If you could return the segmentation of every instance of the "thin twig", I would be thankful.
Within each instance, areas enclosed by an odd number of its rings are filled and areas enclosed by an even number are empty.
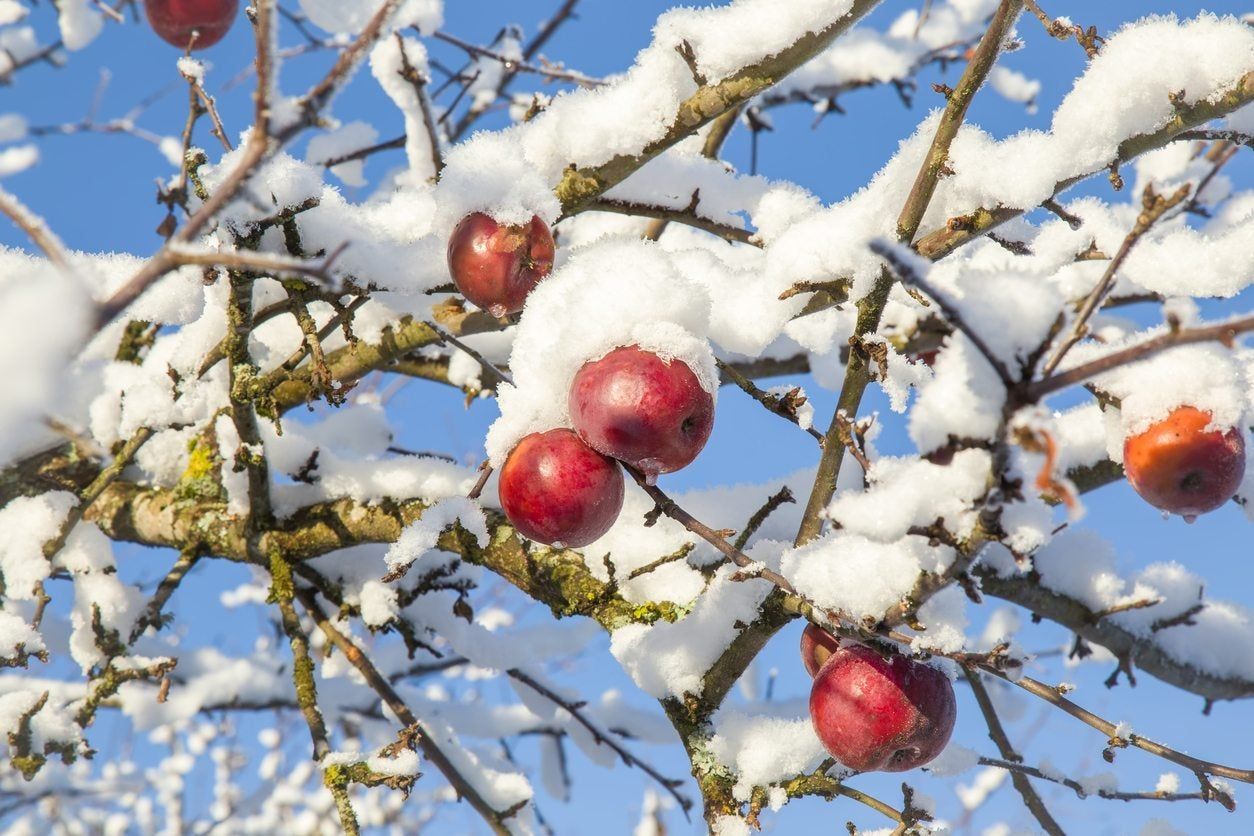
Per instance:
[[[790,488],[785,484],[763,504],[750,518],[733,544],[734,548],[742,551],[751,538],[774,511],[783,505],[794,503],[795,499]]]
[[[485,821],[494,833],[507,836],[510,832],[504,823],[504,814],[494,809],[453,763],[423,728],[418,719],[388,681],[351,639],[338,630],[325,615],[312,592],[296,585],[295,594],[311,617],[326,637],[362,675],[368,686],[374,690],[398,719],[406,726],[419,728],[416,742],[425,758],[438,769],[460,797],[466,800]]]
[[[232,152],[234,148],[227,134],[216,106],[216,101],[204,88],[199,78],[188,73],[181,73],[188,83],[192,93],[200,103],[200,109],[210,117],[212,128],[211,132],[219,141],[226,152]]]
[[[304,276],[330,284],[336,281],[332,269],[340,256],[348,246],[348,242],[344,242],[319,261],[308,260],[265,253],[242,251],[219,251],[197,250],[176,246],[171,249],[170,258],[174,266],[193,265],[224,268],[228,270],[243,271],[279,278],[285,276]]]
[[[670,207],[602,197],[583,207],[582,211],[606,212],[638,217],[647,217],[669,222],[675,222],[711,233],[729,242],[748,244],[759,247],[763,246],[749,230],[716,221],[696,213],[696,191],[688,207],[677,209]]]
[[[525,62],[531,62],[563,24],[574,17],[574,11],[579,0],[563,0],[562,4],[549,19],[542,24],[534,37],[522,50],[522,55]],[[459,119],[450,131],[450,139],[455,141],[461,138],[487,109],[490,104],[503,96],[519,73],[514,67],[507,65],[498,82],[492,98],[477,106],[472,108]]]
[[[978,761],[981,765],[1003,769],[1014,774],[1020,774],[1052,782],[1073,790],[1079,798],[1083,799],[1095,794],[1102,799],[1123,801],[1154,800],[1170,802],[1193,800],[1209,800],[1203,792],[1187,793],[1156,791],[1134,792],[1123,792],[1098,789],[1094,794],[1085,789],[1081,783],[1072,779],[1045,772],[1038,768],[1016,762],[981,756]]]
[[[417,99],[431,150],[434,177],[438,179],[444,167],[439,128],[427,92],[428,79],[419,74],[411,62],[405,49],[404,39],[399,31],[395,35],[402,66],[398,72],[401,77],[410,84]]]
[[[869,248],[887,262],[890,269],[902,283],[915,286],[935,302],[952,326],[963,333],[994,370],[1005,388],[1009,391],[1014,388],[1016,384],[1008,369],[983,338],[965,319],[959,310],[946,296],[933,287],[927,279],[916,271],[892,246],[877,240],[870,243]]]
[[[603,85],[603,81],[577,72],[549,67],[530,65],[525,59],[520,61],[493,50],[472,44],[441,30],[437,30],[432,37],[458,47],[474,58],[485,58],[496,61],[504,67],[508,73],[524,72],[539,75],[549,80],[570,82],[585,87],[597,87]]]
[[[799,394],[791,399],[788,395],[779,396],[771,394],[760,388],[733,365],[721,360],[716,360],[716,364],[726,378],[773,414],[781,417],[800,428],[797,408],[804,404],[804,398],[798,402]],[[823,434],[811,427],[801,428],[814,438],[822,446],[825,440]]]
[[[466,344],[433,322],[427,320],[426,325],[434,331],[438,337],[439,341],[453,346],[469,356],[478,363],[485,372],[492,378],[493,384],[505,383],[513,386],[513,381],[510,375],[485,358],[481,353]]]
[[[200,559],[201,555],[196,551],[185,551],[159,583],[152,597],[131,630],[128,643],[132,645],[151,627],[160,628],[162,621],[162,609],[187,575]]]
[[[510,677],[527,686],[566,711],[581,725],[588,731],[596,743],[607,746],[615,752],[626,766],[638,768],[664,788],[677,801],[687,818],[692,804],[691,800],[676,790],[684,782],[664,777],[649,764],[641,760],[614,739],[612,733],[604,731],[591,721],[581,709],[583,704],[568,701],[520,669],[513,668],[505,671]]]
[[[984,716],[990,737],[1005,760],[1014,763],[1021,761],[1021,757],[1013,747],[1002,725],[987,691],[980,679],[979,672],[967,668],[964,672],[980,710]],[[1045,831],[1052,836],[1065,836],[1064,832],[1050,813],[1041,798],[1025,775],[1017,771],[1011,771],[1012,782],[1029,811]]]
[[[96,477],[80,494],[78,504],[70,510],[55,536],[44,544],[43,553],[50,560],[60,551],[73,529],[91,506],[130,464],[139,449],[155,434],[151,428],[143,427],[127,440],[109,465],[102,469]]]
[[[0,212],[5,215],[34,242],[47,257],[51,263],[61,270],[67,272],[71,270],[67,251],[57,235],[49,228],[44,220],[30,210],[14,195],[0,187]]]
[[[1208,129],[1194,129],[1179,134],[1176,139],[1185,140],[1208,141],[1222,141],[1254,148],[1254,135],[1236,130]]]
[[[649,484],[644,474],[633,467],[624,463],[623,467],[636,482],[655,503],[656,511],[680,523],[684,528],[702,538],[739,567],[743,569],[750,569],[756,577],[760,577],[768,581],[787,593],[796,594],[796,591],[789,581],[781,575],[746,556],[741,550],[730,543],[718,532],[698,520],[685,510],[654,484]]]
[[[494,470],[490,462],[485,460],[480,467],[480,474],[474,485],[468,493],[467,498],[477,500],[481,495]]]
[[[628,574],[626,580],[633,580],[651,573],[664,566],[681,560],[685,560],[695,547],[695,543],[687,542],[674,552],[663,556],[633,570]]]
[[[1047,377],[1054,372],[1072,347],[1083,339],[1088,333],[1088,323],[1093,314],[1099,309],[1115,285],[1118,271],[1133,248],[1141,239],[1167,211],[1183,201],[1189,194],[1190,186],[1185,184],[1169,197],[1164,197],[1156,193],[1151,184],[1147,184],[1142,195],[1142,210],[1117,252],[1108,264],[1104,273],[1084,302],[1078,313],[1069,336],[1062,341],[1043,368],[1042,375]]]
[[[1216,341],[1226,345],[1232,345],[1238,335],[1254,330],[1254,316],[1248,316],[1220,324],[1170,331],[1137,344],[1111,353],[1032,383],[1027,387],[1025,395],[1031,401],[1035,401],[1057,391],[1122,366],[1145,359],[1164,350],[1184,345]]]
[[[1254,783],[1254,770],[1236,768],[1196,758],[1136,734],[1121,734],[1118,726],[1079,706],[1062,695],[1059,690],[1026,676],[1010,676],[990,665],[980,664],[981,669],[1034,695],[1107,736],[1112,748],[1131,746],[1186,768],[1200,778],[1203,793],[1219,793],[1217,789],[1204,780],[1206,775],[1248,783]],[[1222,802],[1222,798],[1211,796]]]

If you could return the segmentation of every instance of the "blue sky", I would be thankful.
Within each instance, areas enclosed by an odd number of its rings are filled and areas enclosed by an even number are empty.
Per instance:
[[[74,248],[148,253],[156,249],[163,209],[154,202],[154,180],[168,176],[169,164],[148,144],[127,135],[79,135],[41,139],[42,164],[5,182]],[[81,120],[106,66],[112,75],[97,118],[118,117],[152,93],[170,89],[138,118],[139,125],[162,134],[177,134],[185,117],[186,95],[174,67],[175,52],[140,25],[109,26],[104,36],[60,71],[43,65],[25,70],[10,88],[0,88],[0,112],[22,112],[34,126]],[[775,130],[761,139],[759,173],[796,181],[831,202],[862,186],[938,99],[927,89],[936,72],[923,77],[913,110],[905,109],[891,88],[854,92],[841,100],[848,115],[830,115],[813,129],[814,112],[800,106],[773,111]],[[1254,606],[1254,576],[1247,522],[1232,505],[1187,526],[1178,518],[1165,520],[1120,483],[1088,496],[1084,523],[1117,543],[1125,569],[1174,558],[1208,579],[1209,593]],[[1079,703],[1114,720],[1129,720],[1137,730],[1213,760],[1249,765],[1249,706],[1223,703],[1203,718],[1200,701],[1141,676],[1137,690],[1103,688],[1106,665],[1064,671],[1054,662],[1036,672],[1038,678],[1077,682]],[[697,464],[664,482],[675,489],[740,481],[758,481],[814,464],[813,443],[735,391],[725,391],[712,440]],[[594,77],[621,70],[648,41],[652,21],[671,4],[650,0],[582,0],[578,18],[555,37],[544,53]],[[989,92],[977,97],[969,118],[999,136],[1048,124],[1049,115],[1085,62],[1076,44],[1053,41],[1029,18],[1019,22],[1026,48],[1004,59],[1006,65],[1045,82],[1036,115]],[[1041,793],[1069,832],[1092,834],[1136,833],[1148,818],[1165,817],[1187,832],[1232,833],[1254,831],[1254,818],[1244,809],[1230,816],[1214,805],[1081,801],[1066,789],[1041,784]],[[398,444],[478,458],[484,430],[495,414],[490,402],[464,409],[460,397],[444,388],[414,382],[395,402],[406,418]],[[644,781],[623,767],[608,771],[576,763],[575,801],[567,807],[541,796],[541,808],[561,834],[627,833],[637,818]],[[1025,701],[1023,717],[1008,726],[1031,763],[1047,757],[1063,771],[1100,772],[1101,736],[1065,717]],[[239,568],[214,564],[197,569],[197,582],[179,592],[171,609],[205,640],[226,647],[250,647],[261,619],[224,620],[215,594],[245,579]],[[473,42],[488,42],[503,23],[518,22],[528,32],[558,4],[551,0],[448,0],[445,29]],[[1108,32],[1124,22],[1149,13],[1242,12],[1249,7],[1230,0],[1202,4],[1116,0],[1099,3],[1051,0],[1046,10]],[[242,20],[226,41],[209,52],[209,89],[218,96],[227,131],[237,134],[249,121],[248,83],[225,92],[222,86],[250,62],[251,38]],[[830,805],[813,799],[790,805],[774,822],[778,833],[842,832],[846,819],[868,828],[881,826],[869,812],[847,801]],[[401,131],[401,117],[364,72],[334,106],[338,118],[370,120],[385,139]],[[766,649],[760,670],[778,667],[777,697],[804,698],[808,681],[794,655],[799,628],[788,628]],[[600,646],[564,674],[565,683],[622,689],[641,705],[649,704]],[[1007,782],[974,818],[969,834],[1000,820],[1025,828],[1032,824]],[[1167,765],[1136,752],[1124,752],[1116,763],[1125,789],[1150,789]],[[170,556],[126,548],[119,552],[124,574],[153,581],[163,573]],[[968,695],[961,692],[958,740],[983,752],[994,753]],[[295,58],[283,67],[282,89],[298,92],[323,71],[326,55]],[[472,815],[452,810],[437,818],[436,833],[477,832]],[[1057,648],[1067,639],[1066,631],[1044,625],[1028,630],[1031,649]],[[856,785],[894,802],[898,798],[898,776],[857,778]],[[683,754],[637,747],[669,775],[687,774]],[[748,168],[748,133],[738,128],[726,146],[729,161]],[[899,422],[887,416],[882,452],[908,451]],[[826,423],[835,397],[802,379],[816,404],[816,421]],[[924,778],[917,785],[940,800],[942,813],[957,809],[946,785]],[[404,158],[398,151],[370,160],[366,175],[374,180]],[[1247,185],[1254,170],[1246,152],[1229,169]],[[881,24],[912,4],[893,0],[871,19]],[[453,48],[433,43],[432,53],[451,66],[462,56]],[[20,233],[0,223],[0,244],[25,245]],[[884,398],[873,392],[863,409],[889,416]],[[105,753],[115,733],[106,723],[94,733]],[[698,832],[672,813],[667,818],[676,833]],[[1100,194],[1111,188],[1100,178],[1083,189]],[[280,37],[284,46],[301,42],[289,26]],[[210,149],[214,143],[202,123],[197,142]],[[35,17],[45,28],[51,16],[42,7]],[[533,743],[518,744],[525,758]]]

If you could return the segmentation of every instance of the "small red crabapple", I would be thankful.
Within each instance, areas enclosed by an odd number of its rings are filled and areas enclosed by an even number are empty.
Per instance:
[[[585,364],[576,375],[569,390],[568,405],[572,423],[579,434],[592,448],[641,470],[651,484],[659,474],[678,470],[695,460],[711,434],[714,415],[714,401],[687,364],[677,359],[666,360],[636,345],[617,348],[601,358]]]
[[[1180,514],[1190,523],[1198,515],[1218,508],[1234,496],[1243,479],[1245,466],[1245,444],[1240,430],[1234,427],[1225,431],[1207,429],[1213,415],[1190,406],[1181,406],[1144,431],[1125,440],[1124,465],[1128,480],[1140,496],[1152,505],[1166,512]]]
[[[525,436],[509,454],[500,472],[498,492],[502,507],[513,526],[527,538],[546,544],[572,548],[582,547],[604,535],[617,519],[624,501],[624,479],[617,463],[592,449],[569,429],[554,429]]]
[[[938,756],[948,743],[956,720],[956,700],[950,679],[938,669],[898,654],[886,659],[869,647],[852,644],[833,653],[814,679],[809,704],[813,726],[825,749],[847,767],[859,771],[901,772],[924,765]]]
[[[476,212],[462,219],[449,238],[447,256],[450,273],[458,289],[467,299],[493,316],[500,317],[521,311],[528,295],[551,271],[555,252],[555,243],[549,227],[537,216],[524,225],[502,225],[487,214]]]
[[[198,50],[212,46],[222,40],[231,27],[237,14],[239,5],[238,0],[145,0],[144,6],[148,20],[153,29],[162,39],[181,49],[186,49],[191,42],[192,48]],[[193,44],[192,37],[194,32],[196,36]]]

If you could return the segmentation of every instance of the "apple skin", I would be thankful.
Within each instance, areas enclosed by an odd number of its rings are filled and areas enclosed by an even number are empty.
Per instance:
[[[1206,429],[1212,419],[1211,414],[1188,405],[1176,409],[1166,418],[1139,434],[1126,439],[1124,447],[1124,467],[1129,481],[1138,494],[1150,504],[1162,510],[1182,515],[1190,523],[1197,515],[1217,509],[1234,496],[1243,479],[1245,467],[1245,444],[1240,430],[1234,427],[1225,432]]]
[[[574,428],[592,448],[641,470],[651,484],[659,474],[677,471],[693,461],[703,448],[713,427],[714,401],[687,364],[679,360],[667,361],[653,353],[631,345],[617,348],[600,359],[585,364],[576,375],[569,391],[568,406]]]
[[[813,683],[809,705],[814,728],[826,750],[848,767],[860,772],[873,771],[900,772],[922,766],[939,755],[950,739],[956,718],[956,698],[951,684],[944,672],[901,655],[887,660],[871,649],[860,644],[842,648],[825,662]]]
[[[194,30],[198,33],[192,50],[199,50],[212,46],[221,41],[230,29],[238,13],[239,0],[145,0],[144,5],[147,18],[154,31],[164,40],[176,47],[186,50]]]
[[[534,541],[569,548],[583,547],[607,532],[620,514],[624,497],[624,479],[618,464],[589,447],[570,429],[555,429],[525,436],[510,453],[500,473],[498,491],[502,508],[518,532]]]
[[[807,624],[801,636],[800,651],[803,663],[810,676],[814,678],[828,658],[839,650],[840,646],[839,639],[833,635],[813,624]]]
[[[470,301],[497,318],[522,311],[527,295],[551,272],[555,251],[555,243],[549,227],[537,216],[525,225],[502,225],[487,214],[476,212],[463,218],[450,236],[447,251],[450,274],[459,291]]]

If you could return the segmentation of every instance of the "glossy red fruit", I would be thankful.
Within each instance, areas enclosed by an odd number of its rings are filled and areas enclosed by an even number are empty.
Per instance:
[[[161,38],[180,49],[187,49],[195,31],[196,37],[192,48],[197,50],[209,47],[219,42],[230,29],[237,15],[239,4],[238,0],[145,0],[144,6],[150,25]]]
[[[811,677],[815,677],[826,661],[840,648],[839,639],[813,624],[807,624],[801,636],[800,651],[804,666]]]
[[[831,656],[814,679],[809,704],[814,729],[827,751],[847,766],[858,771],[900,772],[922,766],[939,755],[950,739],[956,717],[956,699],[949,678],[939,670],[903,656],[894,656],[888,661],[866,646],[852,645]]]
[[[679,360],[664,360],[655,354],[633,345],[618,348],[601,358],[585,364],[575,376],[569,392],[568,404],[572,422],[581,437],[596,450],[638,468],[652,482],[658,474],[676,471],[693,461],[703,448],[713,427],[714,401],[687,364]]]
[[[574,548],[584,546],[602,536],[613,525],[623,505],[624,483],[622,472],[617,463],[591,449],[570,429],[556,429],[524,437],[510,453],[500,473],[498,490],[502,507],[515,528],[527,538],[546,544]]]
[[[1206,429],[1212,419],[1211,414],[1189,406],[1176,408],[1168,417],[1124,442],[1124,468],[1130,483],[1140,496],[1152,505],[1165,511],[1182,515],[1189,522],[1198,515],[1218,508],[1234,496],[1243,479],[1245,466],[1245,446],[1241,432],[1235,427],[1224,432]]]
[[[450,236],[447,252],[450,273],[458,289],[468,300],[497,317],[522,311],[527,295],[551,272],[555,251],[554,239],[547,225],[537,216],[526,225],[503,225],[484,213],[473,213],[462,220]]]

